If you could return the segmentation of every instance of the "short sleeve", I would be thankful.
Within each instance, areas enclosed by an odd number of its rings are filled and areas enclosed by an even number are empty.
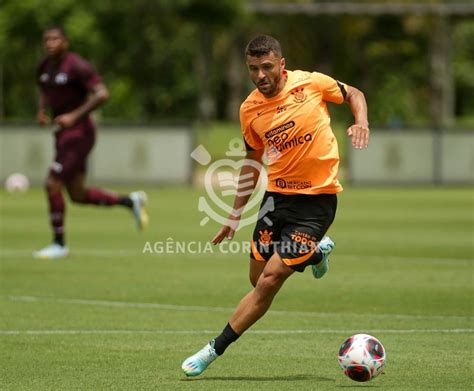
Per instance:
[[[92,91],[94,87],[102,81],[100,76],[95,70],[90,63],[82,59],[78,59],[75,65],[75,70],[79,79],[81,83],[87,91]]]
[[[252,128],[249,122],[247,117],[241,107],[240,113],[240,117],[241,129],[246,148],[248,150],[259,150],[264,148],[264,144],[256,132]]]
[[[347,94],[347,88],[345,84],[341,82],[336,80],[331,77],[321,73],[313,72],[312,75],[313,79],[318,86],[321,92],[324,101],[327,101],[339,104],[343,103]]]

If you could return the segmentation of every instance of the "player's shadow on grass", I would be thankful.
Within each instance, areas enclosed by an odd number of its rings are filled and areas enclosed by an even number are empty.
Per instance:
[[[328,381],[334,382],[334,379],[311,375],[301,374],[299,375],[277,376],[213,376],[207,376],[209,377],[183,379],[183,381],[222,381],[259,381],[263,382],[284,381],[290,381],[307,380],[323,382],[323,381],[327,382]]]

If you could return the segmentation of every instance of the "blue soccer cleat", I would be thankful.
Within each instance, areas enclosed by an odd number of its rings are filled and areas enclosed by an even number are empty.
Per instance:
[[[320,279],[325,275],[329,268],[329,258],[328,260],[329,255],[335,246],[335,243],[327,236],[322,238],[319,244],[318,250],[322,253],[323,257],[321,261],[317,264],[312,266],[312,271],[313,275],[316,279]]]
[[[199,351],[195,354],[187,358],[182,364],[182,369],[186,376],[191,377],[197,376],[201,374],[218,356],[214,348],[214,340],[212,340]]]
[[[132,210],[139,230],[142,230],[147,227],[149,219],[146,208],[147,200],[147,196],[145,192],[141,191],[137,191],[130,193],[129,197],[132,201],[133,205]]]

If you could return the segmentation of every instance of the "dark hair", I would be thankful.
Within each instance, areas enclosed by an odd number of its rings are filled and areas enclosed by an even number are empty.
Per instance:
[[[44,32],[47,32],[53,30],[59,31],[64,38],[68,38],[67,37],[65,30],[62,26],[54,24],[50,24],[52,25],[48,25],[44,30]]]
[[[280,44],[276,39],[270,36],[266,35],[259,35],[251,40],[246,47],[245,51],[245,55],[256,57],[259,57],[268,54],[272,52],[277,56],[282,56],[282,52]]]

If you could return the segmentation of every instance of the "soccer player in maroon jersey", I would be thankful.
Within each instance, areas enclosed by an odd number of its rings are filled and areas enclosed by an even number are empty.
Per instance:
[[[67,256],[69,252],[64,240],[64,225],[65,203],[62,190],[65,188],[71,200],[76,203],[103,206],[121,205],[132,210],[139,229],[147,225],[148,217],[145,209],[146,193],[139,191],[126,196],[121,196],[115,193],[92,187],[85,186],[87,158],[95,143],[95,126],[88,114],[108,100],[109,94],[99,75],[88,62],[75,53],[69,51],[69,41],[62,27],[52,26],[44,30],[43,41],[46,57],[40,64],[37,71],[37,80],[39,84],[40,94],[37,121],[42,127],[50,122],[50,114],[55,127],[55,159],[51,166],[46,182],[46,191],[49,204],[50,222],[54,234],[53,243],[33,254],[36,258],[61,258]]]

